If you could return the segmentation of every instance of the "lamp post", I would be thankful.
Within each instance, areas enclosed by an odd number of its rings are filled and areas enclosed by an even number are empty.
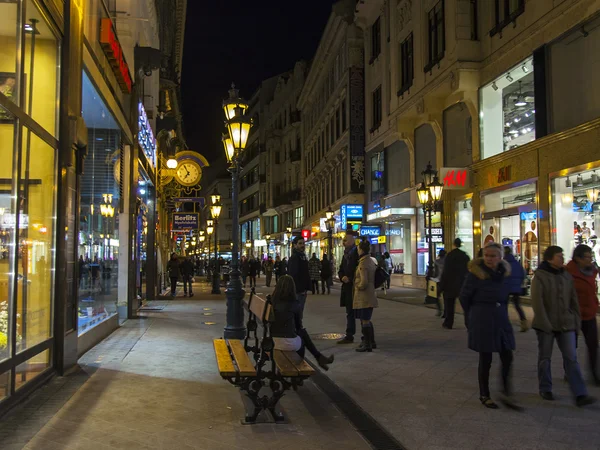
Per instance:
[[[423,180],[420,187],[417,190],[417,194],[427,219],[428,241],[428,247],[429,261],[427,271],[428,278],[434,277],[434,261],[435,259],[432,235],[432,215],[436,212],[440,211],[439,204],[443,190],[443,184],[438,181],[437,171],[433,169],[429,162],[426,169],[422,172]]]
[[[215,237],[215,269],[213,273],[212,284],[212,294],[221,294],[220,287],[220,272],[218,269],[219,266],[218,261],[218,219],[220,215],[222,207],[220,203],[221,197],[216,186],[211,198],[212,204],[210,207],[211,212],[215,225],[215,231],[214,229]]]
[[[330,205],[326,213],[326,224],[327,228],[328,248],[328,259],[331,260],[333,251],[333,232],[335,225],[334,211],[331,209]]]
[[[204,247],[204,244],[206,237],[204,234],[206,232],[203,230],[199,230],[199,240],[200,252],[201,254]],[[202,269],[203,269],[201,265],[201,271],[199,275],[201,275],[203,274]]]
[[[270,234],[267,234],[263,237],[265,237],[266,245],[266,249],[267,257],[269,256],[270,246],[270,238],[271,238]]]
[[[239,248],[238,183],[240,168],[240,161],[243,151],[245,150],[251,126],[251,120],[244,115],[248,106],[239,96],[238,91],[233,84],[229,94],[229,98],[223,102],[223,109],[225,114],[228,133],[223,138],[224,148],[227,160],[230,165],[229,170],[232,176],[232,253],[230,277],[226,290],[227,307],[226,324],[224,331],[224,338],[243,339],[245,335],[243,303],[245,292],[242,287],[239,268]]]
[[[208,265],[210,270],[207,274],[207,281],[211,283],[211,272],[214,271],[214,267],[211,268],[211,260],[210,256],[211,244],[211,240],[214,229],[213,224],[213,220],[209,219],[205,222],[207,223],[206,232],[208,236]]]
[[[287,227],[286,228],[286,232],[288,236],[288,244],[287,248],[288,252],[288,258],[291,257],[292,235],[291,237],[292,232],[292,228],[289,226]]]

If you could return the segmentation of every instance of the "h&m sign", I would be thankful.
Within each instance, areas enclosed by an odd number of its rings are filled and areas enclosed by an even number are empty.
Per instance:
[[[440,175],[439,180],[444,184],[444,189],[451,190],[456,190],[469,189],[471,182],[469,169],[465,168],[460,168],[446,167],[440,169]]]

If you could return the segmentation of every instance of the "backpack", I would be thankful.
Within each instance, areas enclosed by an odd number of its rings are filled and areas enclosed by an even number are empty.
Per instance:
[[[383,268],[381,266],[377,266],[375,272],[374,281],[374,285],[376,289],[380,288],[387,280],[389,275],[387,271]]]

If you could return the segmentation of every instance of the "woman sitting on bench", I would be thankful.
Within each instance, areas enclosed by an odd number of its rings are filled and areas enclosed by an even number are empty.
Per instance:
[[[301,318],[302,308],[302,304],[297,300],[294,279],[288,275],[283,275],[278,280],[272,295],[272,299],[274,318],[271,325],[271,333],[274,340],[275,349],[286,351],[296,351],[303,359],[306,348],[314,356],[320,367],[325,370],[329,369],[328,365],[334,361],[334,355],[327,357],[321,354],[315,346],[306,330],[303,326]]]

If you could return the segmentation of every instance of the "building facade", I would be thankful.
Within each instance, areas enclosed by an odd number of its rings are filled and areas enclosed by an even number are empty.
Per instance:
[[[335,212],[336,222],[333,254],[337,261],[341,260],[341,235],[352,222],[358,224],[362,223],[365,187],[364,70],[363,32],[355,23],[355,1],[341,0],[335,3],[314,57],[298,102],[298,108],[302,114],[302,160],[300,185],[303,193],[305,218],[301,226],[307,231],[308,252],[320,255],[330,252],[327,248],[327,227],[325,223],[326,211],[330,208]],[[355,216],[348,218],[347,212],[351,208]]]
[[[9,19],[2,34],[6,49],[0,80],[0,131],[6,144],[1,147],[6,165],[0,197],[2,255],[0,262],[5,264],[0,301],[0,414],[8,410],[55,373],[63,374],[75,365],[79,356],[118,326],[119,319],[134,318],[141,297],[156,290],[155,209],[157,158],[155,135],[159,87],[160,49],[157,8],[154,1],[127,2],[35,0],[18,0],[0,3],[0,12]]]
[[[432,219],[434,249],[449,248],[455,236],[462,238],[466,252],[472,257],[485,242],[494,241],[511,247],[530,275],[537,266],[544,247],[558,243],[568,255],[578,241],[594,245],[597,222],[598,157],[592,143],[598,136],[599,99],[591,85],[592,67],[597,61],[599,1],[560,1],[556,2],[439,0],[414,1],[402,0],[398,2],[378,1],[358,3],[358,23],[365,32],[365,71],[367,147],[367,224],[379,228],[379,251],[389,251],[401,276],[394,279],[402,285],[425,286],[428,239],[422,211],[414,191],[422,181],[421,173],[430,162],[445,185],[442,211]],[[576,86],[566,80],[577,73]]]

